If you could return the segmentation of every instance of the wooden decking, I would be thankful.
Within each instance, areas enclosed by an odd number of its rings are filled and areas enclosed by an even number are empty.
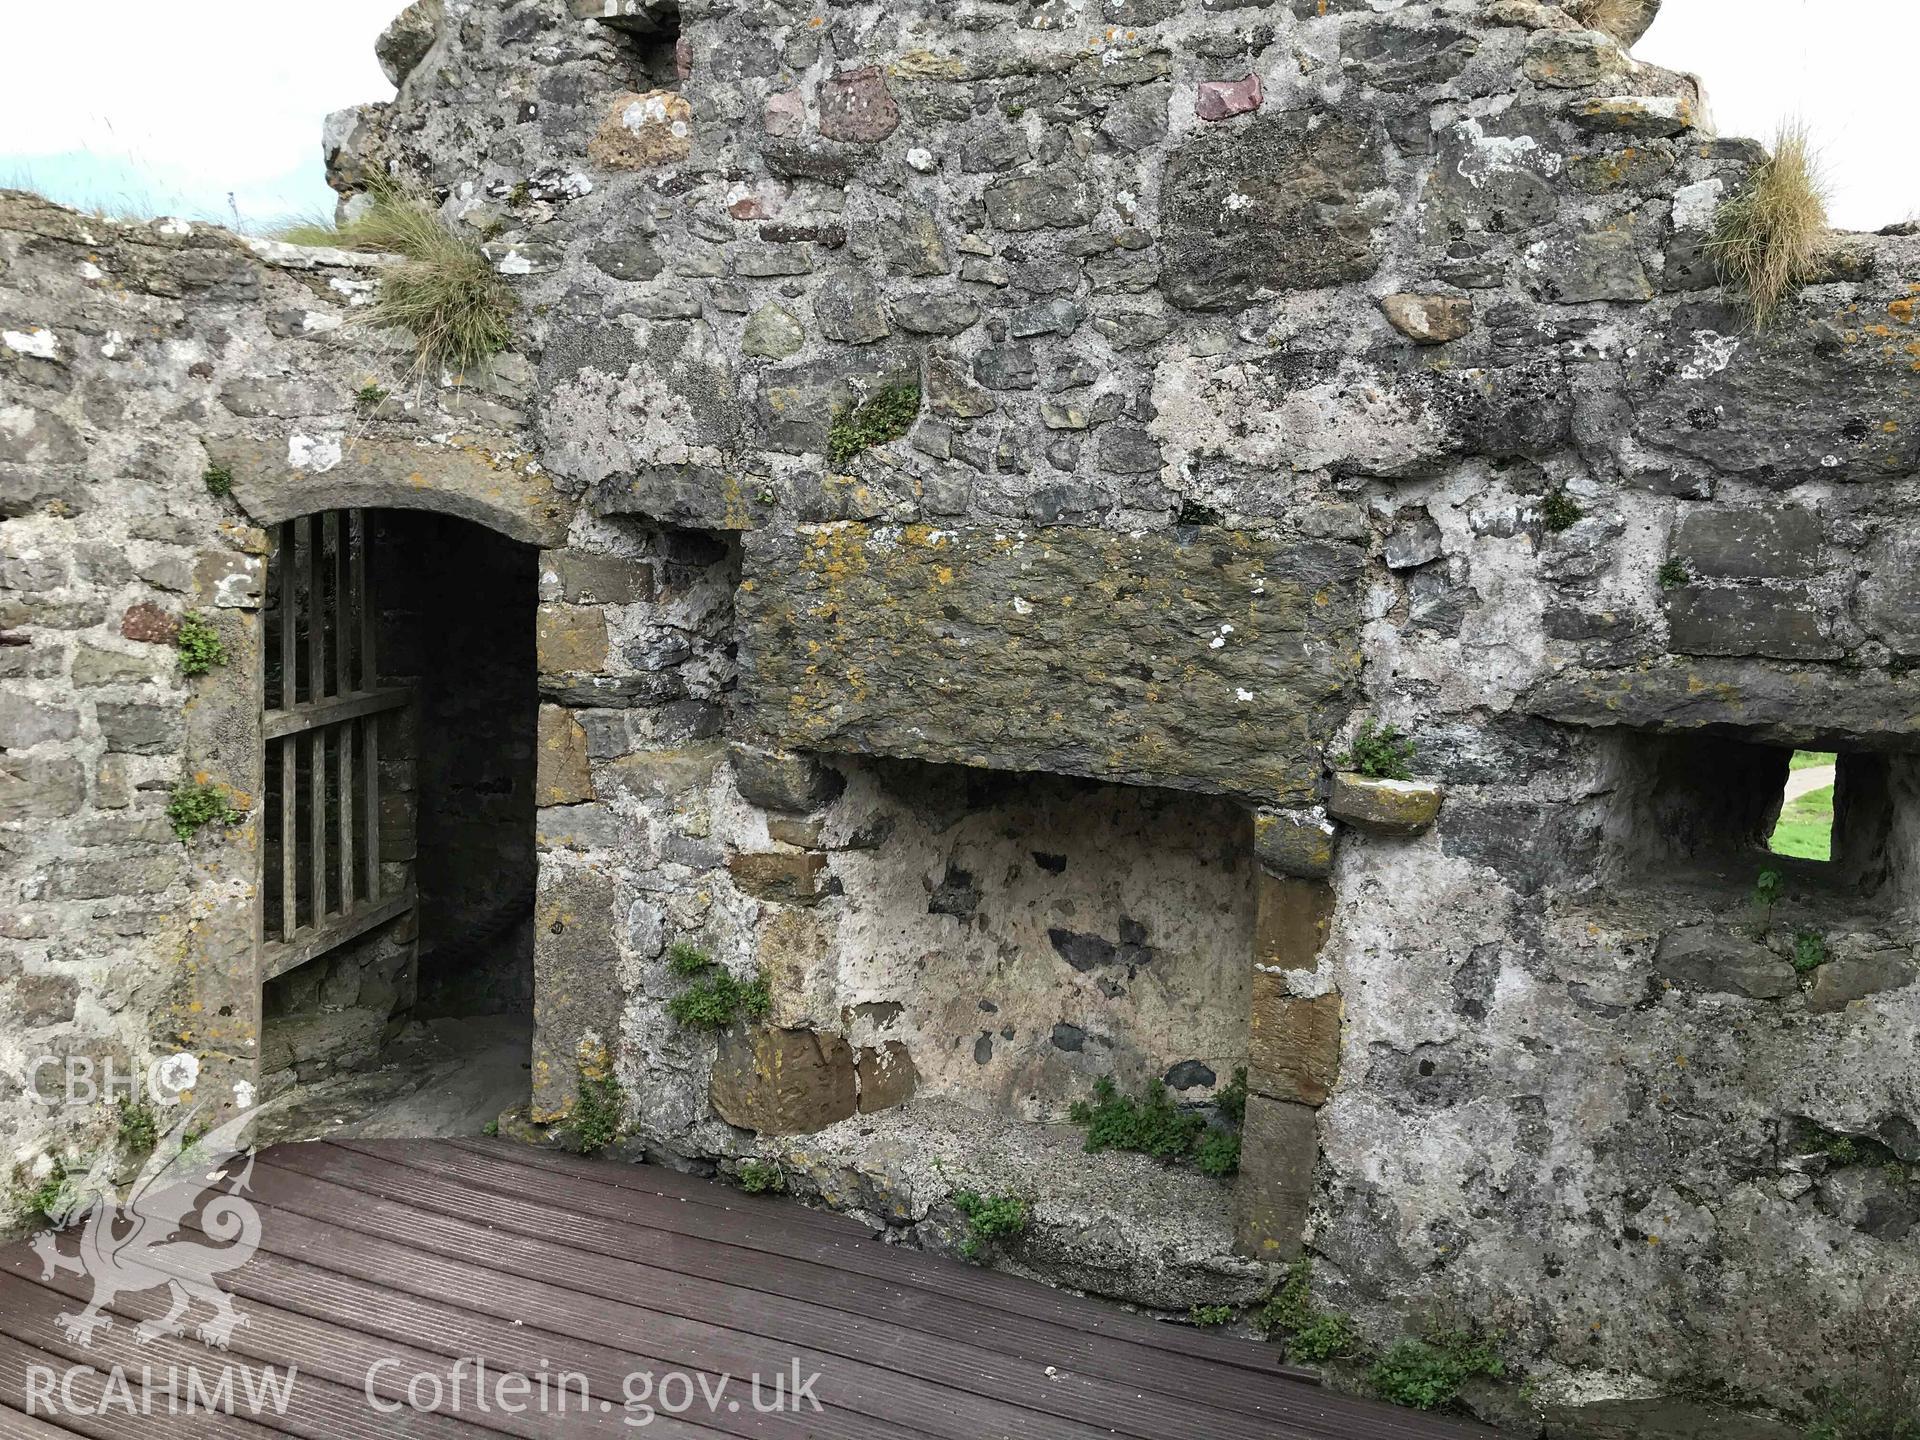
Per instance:
[[[858,1222],[656,1168],[590,1161],[491,1140],[284,1145],[258,1157],[249,1197],[260,1213],[260,1249],[244,1267],[214,1277],[246,1319],[223,1352],[189,1338],[137,1339],[134,1326],[167,1310],[163,1288],[119,1295],[109,1307],[116,1320],[81,1347],[56,1321],[92,1297],[93,1281],[65,1270],[48,1279],[28,1245],[9,1247],[0,1270],[0,1438],[74,1433],[117,1440],[176,1435],[238,1440],[480,1436],[836,1437],[840,1440],[1099,1440],[1269,1440],[1486,1436],[1490,1431],[1333,1395],[1283,1370],[1271,1346],[1227,1340],[993,1272],[877,1242]],[[284,1414],[244,1404],[246,1386],[265,1366],[298,1371]],[[819,1403],[768,1414],[756,1409],[749,1376],[761,1376],[760,1403],[797,1370]],[[238,1414],[185,1413],[196,1382],[204,1396],[226,1373]],[[484,1409],[476,1398],[474,1359],[485,1362]],[[724,1375],[731,1377],[716,1405],[700,1397]]]

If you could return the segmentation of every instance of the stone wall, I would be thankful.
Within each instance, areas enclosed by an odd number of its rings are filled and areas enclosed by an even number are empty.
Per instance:
[[[405,342],[338,323],[377,278],[375,262],[150,228],[123,232],[16,199],[5,214],[7,624],[26,634],[5,765],[20,775],[18,985],[75,989],[5,1043],[150,1043],[188,904],[245,908],[159,837],[114,828],[103,773],[161,787],[189,761],[194,713],[165,673],[86,695],[84,645],[129,657],[120,608],[175,592],[95,563],[206,552],[238,646],[257,524],[330,503],[423,504],[539,545],[534,1121],[566,1125],[583,1078],[617,1080],[635,1145],[689,1164],[779,1158],[802,1189],[936,1245],[953,1242],[952,1186],[1025,1191],[1037,1224],[1004,1263],[1156,1307],[1255,1297],[1304,1252],[1320,1295],[1382,1344],[1434,1313],[1495,1327],[1549,1411],[1671,1394],[1703,1381],[1797,1412],[1814,1384],[1850,1374],[1850,1329],[1915,1280],[1912,922],[1916,471],[1918,238],[1844,235],[1775,325],[1756,335],[1705,251],[1714,215],[1765,153],[1712,132],[1697,81],[1651,69],[1560,6],[1531,0],[1125,0],[1099,15],[985,1],[812,9],[778,0],[449,0],[409,45],[386,44],[400,94],[329,124],[330,173],[348,199],[381,169],[425,187],[517,287],[516,352],[360,418],[351,397]],[[1134,1156],[1082,1157],[1058,1110],[1095,1076],[1190,1078],[1250,1075],[1242,1173],[1231,1185]],[[1845,750],[1837,865],[1793,867],[1763,933],[1750,902],[1783,746]],[[770,1015],[716,1035],[673,1020],[676,943],[770,986]],[[1329,773],[1368,715],[1411,735],[1420,785],[1364,787]],[[918,387],[907,433],[863,448],[861,402]],[[1021,978],[1012,1038],[979,1019],[988,963]],[[207,455],[234,471],[232,510],[195,488]],[[1831,962],[1803,978],[1789,960],[1800,931],[1823,935]],[[138,937],[80,947],[55,938],[99,917]],[[154,391],[106,381],[132,344]],[[55,1138],[9,1111],[22,1159]],[[128,742],[134,705],[168,738]]]

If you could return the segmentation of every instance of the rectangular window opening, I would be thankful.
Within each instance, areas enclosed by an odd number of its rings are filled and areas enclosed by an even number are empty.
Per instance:
[[[1834,858],[1835,799],[1839,756],[1832,752],[1800,750],[1793,753],[1788,777],[1783,793],[1779,818],[1769,838],[1768,850],[1775,855],[1828,863]]]

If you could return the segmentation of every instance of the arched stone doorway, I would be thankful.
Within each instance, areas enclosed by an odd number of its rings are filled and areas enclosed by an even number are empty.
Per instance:
[[[343,507],[272,523],[261,626],[260,999],[259,1098],[275,1133],[311,1132],[319,1123],[368,1135],[475,1133],[503,1110],[525,1102],[532,1019],[536,687],[534,643],[538,549],[475,521],[432,509]]]

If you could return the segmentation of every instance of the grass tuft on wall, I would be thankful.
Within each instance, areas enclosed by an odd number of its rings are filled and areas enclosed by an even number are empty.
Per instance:
[[[1767,325],[1793,290],[1808,282],[1817,272],[1827,230],[1827,188],[1805,124],[1789,123],[1779,130],[1772,157],[1756,169],[1740,192],[1720,206],[1710,246],[1723,282],[1742,293],[1756,329]]]
[[[415,374],[429,377],[442,370],[457,375],[473,368],[510,344],[514,298],[476,242],[451,230],[429,206],[387,183],[371,190],[372,203],[362,215],[338,229],[317,222],[295,225],[276,236],[284,242],[399,255],[405,263],[386,269],[366,321],[374,326],[406,328],[416,337]]]
[[[1588,27],[1630,44],[1644,34],[1651,24],[1660,0],[1578,0],[1569,9],[1576,19]]]

